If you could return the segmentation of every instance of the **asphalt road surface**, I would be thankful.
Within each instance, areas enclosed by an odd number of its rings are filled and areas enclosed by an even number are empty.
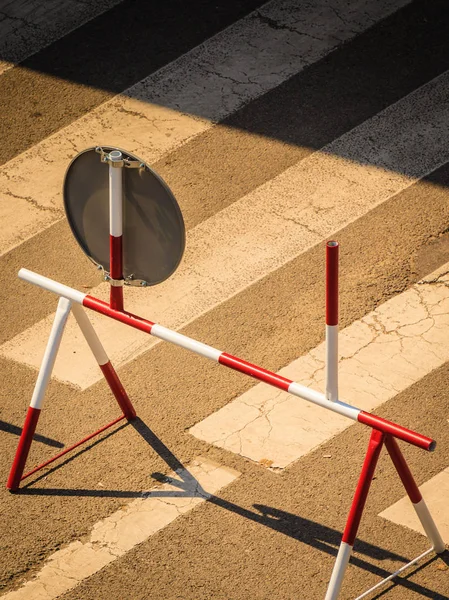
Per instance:
[[[6,483],[56,308],[56,296],[17,279],[21,266],[106,300],[109,286],[74,241],[63,212],[62,183],[70,160],[87,146],[118,145],[142,158],[164,178],[179,202],[186,225],[186,254],[177,272],[159,287],[125,290],[125,309],[323,392],[324,380],[324,259],[326,239],[340,242],[340,397],[346,401],[438,440],[433,454],[401,443],[401,448],[445,540],[449,544],[449,127],[448,12],[444,1],[323,0],[309,3],[287,0],[148,3],[142,0],[44,3],[28,0],[0,5],[0,263],[1,476]],[[1,492],[1,597],[10,600],[295,600],[324,598],[368,443],[369,429],[172,345],[92,314],[90,318],[137,411],[138,419],[114,427],[23,482],[19,493]],[[101,373],[70,316],[27,464],[30,469],[121,414]],[[382,453],[339,598],[352,600],[429,547],[386,451]],[[367,598],[449,599],[449,556],[432,554]]]

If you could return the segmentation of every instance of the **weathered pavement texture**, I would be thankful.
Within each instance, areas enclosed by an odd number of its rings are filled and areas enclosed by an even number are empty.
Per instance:
[[[126,308],[213,346],[321,390],[323,386],[324,294],[324,241],[332,236],[341,243],[340,350],[340,390],[342,399],[438,439],[434,454],[400,445],[448,543],[449,502],[448,311],[449,216],[447,14],[445,3],[326,0],[307,4],[283,0],[210,3],[198,0],[153,9],[146,2],[50,3],[46,13],[33,2],[7,3],[1,12],[0,134],[1,297],[0,360],[2,392],[0,423],[1,477],[6,481],[58,299],[16,279],[23,266],[105,299],[108,289],[74,241],[63,215],[61,187],[68,163],[81,149],[98,144],[120,145],[147,160],[173,189],[185,217],[188,244],[182,265],[170,280],[151,290],[125,290]],[[139,415],[25,483],[20,493],[1,492],[1,594],[9,600],[149,599],[323,599],[367,444],[369,431],[177,348],[92,316],[96,328]],[[29,458],[30,468],[118,415],[112,396],[73,323],[69,322]],[[352,599],[429,546],[409,511],[401,484],[387,456],[382,454],[340,597]],[[386,598],[449,598],[449,560],[446,552],[388,585]]]

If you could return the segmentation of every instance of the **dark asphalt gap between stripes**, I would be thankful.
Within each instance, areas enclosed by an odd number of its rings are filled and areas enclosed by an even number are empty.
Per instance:
[[[449,13],[446,0],[417,0],[342,45],[298,74],[222,121],[222,125],[239,129],[308,149],[318,150],[449,69]]]
[[[155,3],[144,0],[125,1],[68,34],[1,75],[0,96],[0,137],[2,141],[0,164],[4,163],[80,117],[87,112],[174,60],[265,3],[265,0],[214,0],[192,0],[188,2],[177,0]]]
[[[449,14],[444,0],[429,3],[424,0],[416,0],[341,46],[300,73],[223,120],[222,124],[305,148],[318,149],[445,71],[448,67],[449,41],[447,34]],[[40,88],[38,102],[28,94],[30,81],[21,80],[26,72],[14,68],[1,77],[0,106],[4,106],[2,122],[4,142],[0,162],[5,162],[92,109],[112,95],[120,92],[178,56],[229,23],[233,19],[222,6],[223,16],[208,21],[196,31],[170,39],[170,47],[161,50],[161,33],[150,39],[157,49],[155,56],[147,57],[153,46],[142,57],[140,53],[149,31],[135,6],[138,2],[132,4],[137,13],[126,11],[123,3],[22,63],[29,78],[34,70],[68,81],[65,86],[60,80],[46,78]],[[138,50],[131,60],[127,44],[122,55],[118,52],[113,79],[107,66],[110,56],[108,32],[114,29],[113,22],[123,16],[127,35],[135,22],[141,23],[134,38]],[[12,100],[21,88],[28,92],[19,102]],[[258,3],[248,0],[243,8],[250,12]],[[82,54],[73,56],[71,49],[75,44]],[[194,28],[192,16],[187,29]],[[164,23],[162,13],[156,24]],[[173,108],[183,110],[182,104]]]

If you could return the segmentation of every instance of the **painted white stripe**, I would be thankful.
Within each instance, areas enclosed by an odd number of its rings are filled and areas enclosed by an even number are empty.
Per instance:
[[[19,2],[3,2],[1,7],[2,17],[0,24],[0,75],[18,63],[74,30],[119,3],[122,0],[104,0],[93,2],[78,2],[71,0],[59,0],[55,2],[43,2],[39,0],[28,0]]]
[[[72,307],[72,312],[76,320],[78,325],[84,336],[97,362],[101,366],[107,364],[109,359],[87,315],[84,310],[80,305],[74,304]]]
[[[5,600],[52,600],[78,585],[82,581],[123,555],[155,533],[168,525],[181,515],[188,512],[239,477],[240,473],[227,467],[223,467],[204,459],[196,459],[189,468],[180,470],[172,474],[167,478],[169,482],[148,492],[142,493],[142,497],[130,503],[94,526],[87,542],[76,541],[51,556],[35,578],[25,584],[19,589],[1,596]]]
[[[206,358],[208,358],[218,362],[222,351],[178,333],[157,324],[154,324],[151,330],[152,335],[166,341],[168,341],[194,352]]]
[[[386,302],[360,320],[355,322],[340,333],[340,397],[366,411],[371,411],[449,360],[449,263],[408,290]],[[190,433],[203,440],[274,468],[283,468],[342,431],[351,424],[348,420],[305,401],[301,402],[282,391],[275,391],[269,386],[259,384],[192,428]],[[325,344],[323,343],[279,372],[282,376],[299,381],[315,389],[323,390],[325,381]]]
[[[0,168],[0,221],[4,225],[0,231],[0,254],[5,253],[63,217],[61,193],[63,179],[69,160],[86,147],[109,144],[124,148],[149,162],[153,162],[189,139],[201,133],[251,100],[272,89],[388,14],[407,4],[407,0],[359,1],[348,10],[346,0],[323,0],[305,5],[294,0],[275,0],[215,36],[174,62],[146,78],[125,92],[40,143]],[[344,14],[344,19],[335,19],[335,13]],[[271,27],[266,20],[275,22],[279,27]]]
[[[168,280],[150,289],[129,288],[125,289],[125,307],[130,311],[175,330],[187,324],[288,262],[404,189],[449,159],[449,115],[446,109],[446,100],[449,87],[449,73],[446,73],[326,147],[323,152],[317,152],[199,225],[189,232],[184,260],[177,272]],[[94,314],[92,322],[113,364],[118,365],[131,360],[154,345],[155,341],[142,333]],[[84,342],[78,332],[70,323],[54,373],[58,379],[85,388],[99,380],[98,371],[82,350]],[[50,316],[0,347],[0,355],[37,367],[47,338]],[[109,286],[104,283],[90,293],[108,302]],[[360,156],[365,164],[352,161]],[[440,132],[437,139],[434,135],[435,129]],[[407,171],[407,176],[395,171]]]
[[[50,379],[53,368],[69,313],[71,309],[71,302],[62,296],[59,300],[47,344],[42,361],[30,404],[30,408],[41,409],[47,386]]]
[[[444,543],[449,544],[449,466],[441,472],[420,486],[420,490],[425,500],[415,505],[410,502],[408,496],[406,496],[379,514],[379,516],[418,532],[429,537],[437,552],[442,552],[444,548]],[[435,521],[436,531],[432,522]]]

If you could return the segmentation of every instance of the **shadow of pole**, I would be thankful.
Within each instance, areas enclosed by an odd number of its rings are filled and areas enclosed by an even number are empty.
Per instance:
[[[58,441],[48,437],[38,434],[34,434],[33,440],[56,448],[63,448],[64,444]],[[8,422],[0,420],[0,430],[15,435],[20,436],[22,432],[22,428],[14,425]]]

